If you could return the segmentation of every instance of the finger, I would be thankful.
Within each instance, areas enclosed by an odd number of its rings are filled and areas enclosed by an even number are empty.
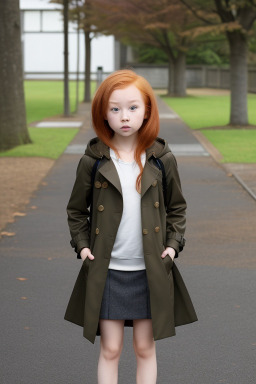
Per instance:
[[[94,257],[90,252],[87,257],[91,260],[95,259],[94,258]]]
[[[163,258],[165,258],[167,254],[167,251],[164,251],[161,256]]]

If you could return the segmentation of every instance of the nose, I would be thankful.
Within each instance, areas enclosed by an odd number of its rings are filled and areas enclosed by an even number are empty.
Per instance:
[[[129,121],[129,117],[127,112],[125,111],[123,111],[121,119],[123,123],[124,122]]]

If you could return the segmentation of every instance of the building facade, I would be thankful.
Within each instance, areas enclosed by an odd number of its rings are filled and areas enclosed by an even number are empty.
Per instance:
[[[64,45],[62,5],[51,3],[47,0],[20,0],[21,20],[21,29],[23,56],[24,72],[26,79],[62,79],[64,68]],[[120,46],[113,36],[100,35],[93,37],[91,45],[91,63],[92,79],[98,67],[102,67],[104,72],[111,72],[119,68]],[[70,79],[75,78],[75,74],[77,70],[78,34],[79,32],[79,49],[80,53],[79,66],[79,70],[82,78],[84,73],[85,59],[85,47],[83,31],[78,31],[76,23],[69,22],[69,63]]]

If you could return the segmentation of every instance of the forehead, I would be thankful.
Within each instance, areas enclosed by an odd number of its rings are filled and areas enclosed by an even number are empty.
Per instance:
[[[109,102],[113,102],[130,101],[136,101],[143,102],[143,98],[141,93],[139,89],[134,85],[131,85],[122,89],[117,89],[112,92],[109,99]]]

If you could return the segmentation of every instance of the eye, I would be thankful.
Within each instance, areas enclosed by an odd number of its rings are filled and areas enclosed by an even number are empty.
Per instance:
[[[111,111],[116,112],[120,111],[119,110],[117,107],[113,107],[112,109],[111,107]]]
[[[130,107],[131,111],[133,111],[137,109],[138,107],[135,105]]]

